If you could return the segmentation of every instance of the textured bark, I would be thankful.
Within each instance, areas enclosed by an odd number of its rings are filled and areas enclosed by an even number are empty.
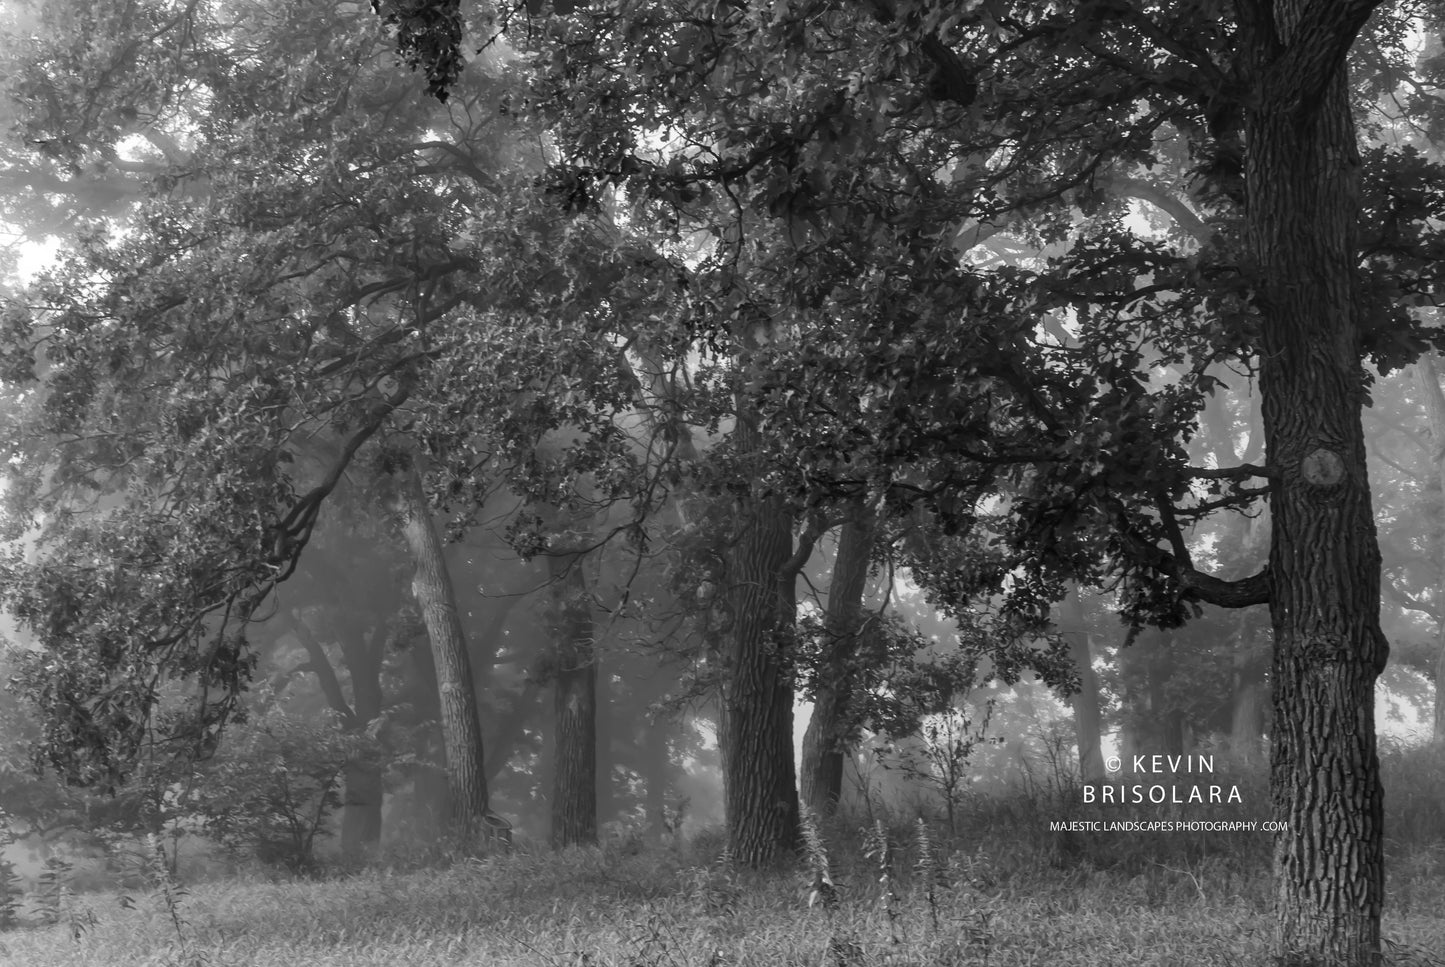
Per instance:
[[[1430,443],[1433,452],[1429,456],[1441,491],[1445,494],[1445,395],[1441,389],[1436,358],[1434,352],[1421,357],[1416,367],[1417,382],[1420,387],[1430,433]],[[1435,690],[1433,716],[1433,741],[1445,743],[1445,616],[1436,625],[1436,662],[1434,672]],[[1436,587],[1445,593],[1445,516],[1445,507],[1437,507],[1433,533],[1432,552],[1436,570]],[[1437,600],[1441,600],[1445,595],[1437,595]]]
[[[483,820],[488,812],[488,792],[484,768],[484,749],[467,645],[441,543],[431,518],[418,470],[411,469],[397,482],[396,505],[406,543],[416,564],[412,587],[428,633],[436,674],[450,801],[450,823],[458,834],[468,836],[487,830]]]
[[[548,562],[553,580],[552,629],[555,639],[553,792],[551,806],[551,844],[558,848],[573,845],[589,845],[597,843],[596,718],[596,666],[594,650],[594,624],[585,596],[585,586],[580,564],[574,557],[549,557]]]
[[[1105,782],[1101,743],[1102,728],[1098,681],[1092,662],[1092,655],[1082,599],[1079,588],[1073,587],[1060,605],[1060,632],[1067,637],[1074,666],[1080,681],[1080,690],[1069,698],[1075,723],[1081,780],[1089,784]]]
[[[850,698],[854,687],[854,666],[863,629],[862,601],[868,575],[873,541],[873,514],[859,505],[854,517],[840,526],[837,552],[829,585],[825,617],[826,653],[819,669],[812,714],[801,745],[801,799],[815,815],[826,816],[834,810],[841,797],[845,758],[850,738],[847,728]]]
[[[1271,480],[1270,610],[1274,632],[1271,788],[1275,819],[1288,824],[1275,838],[1277,953],[1295,964],[1365,965],[1378,963],[1383,892],[1382,798],[1375,738],[1374,687],[1389,652],[1378,621],[1380,560],[1371,509],[1361,417],[1365,394],[1359,355],[1357,278],[1360,160],[1348,96],[1344,54],[1373,3],[1306,4],[1301,0],[1280,0],[1272,18],[1266,6],[1253,7],[1244,35],[1256,86],[1245,113],[1248,228],[1261,320],[1259,364],[1264,426]]]
[[[731,847],[737,863],[758,867],[795,848],[798,835],[798,800],[792,744],[792,713],[794,697],[788,659],[796,616],[796,568],[791,567],[793,518],[781,496],[740,496],[739,526],[728,561],[728,599],[732,623],[727,645],[719,744],[723,760],[725,809]],[[751,454],[761,451],[759,434],[750,415],[741,413],[733,433],[740,453]]]

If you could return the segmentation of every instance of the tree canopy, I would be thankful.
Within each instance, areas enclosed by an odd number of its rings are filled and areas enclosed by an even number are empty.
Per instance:
[[[876,507],[877,535],[942,609],[966,621],[984,598],[999,603],[1001,635],[980,641],[993,674],[1073,684],[1066,644],[1023,641],[1074,583],[1108,586],[1128,626],[1180,627],[1206,604],[1271,608],[1275,721],[1272,745],[1281,949],[1366,964],[1378,950],[1383,885],[1372,689],[1389,653],[1379,622],[1379,562],[1360,415],[1376,376],[1411,363],[1438,340],[1430,313],[1440,287],[1439,53],[1419,43],[1438,15],[1406,3],[1251,0],[921,3],[535,2],[463,10],[454,0],[219,9],[156,2],[43,6],[37,23],[15,22],[19,146],[0,159],[14,184],[48,184],[42,231],[72,233],[64,261],[4,313],[12,537],[34,526],[40,553],[8,562],[0,592],[44,646],[22,679],[41,709],[51,757],[78,779],[118,776],[154,721],[159,682],[183,677],[201,689],[183,716],[191,742],[212,743],[253,670],[245,629],[298,564],[326,499],[361,461],[384,473],[416,467],[460,534],[504,485],[520,503],[507,531],[519,551],[566,560],[616,541],[639,560],[673,546],[720,684],[730,832],[742,859],[761,863],[794,843],[797,805],[790,746],[799,576],[824,533]],[[1268,509],[1269,563],[1251,574],[1221,573],[1190,542],[1202,522]],[[1217,444],[1201,463],[1190,445],[1222,393],[1258,380],[1264,448]],[[421,70],[425,93],[393,61]],[[1319,770],[1349,779],[1316,787]]]

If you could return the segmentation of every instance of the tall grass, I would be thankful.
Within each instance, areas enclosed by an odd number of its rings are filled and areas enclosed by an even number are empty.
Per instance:
[[[931,817],[880,814],[807,821],[805,846],[792,870],[762,874],[736,869],[714,833],[668,848],[640,849],[634,844],[548,854],[519,850],[511,855],[455,860],[437,868],[395,866],[306,881],[244,877],[180,888],[159,878],[148,895],[86,894],[70,898],[91,916],[83,931],[27,915],[24,926],[0,934],[0,963],[17,967],[202,967],[344,967],[457,965],[587,967],[950,967],[954,965],[1099,967],[1267,964],[1271,927],[1268,834],[1081,834],[1068,838],[1047,831],[1047,821],[1081,813],[1077,790],[1064,783],[1055,790],[969,802],[953,838]],[[1389,749],[1385,757],[1391,825],[1387,965],[1445,967],[1445,872],[1440,804],[1427,791],[1443,788],[1441,754]]]

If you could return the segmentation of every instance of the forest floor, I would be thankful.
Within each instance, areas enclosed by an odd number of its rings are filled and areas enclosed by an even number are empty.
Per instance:
[[[438,965],[569,967],[944,967],[959,965],[1078,967],[1264,965],[1272,926],[1268,834],[1212,834],[1173,838],[1139,834],[1005,836],[1003,829],[977,828],[954,843],[942,877],[920,866],[916,827],[892,830],[887,883],[876,847],[871,851],[855,827],[833,829],[828,859],[840,892],[835,906],[815,901],[807,858],[772,873],[738,873],[718,859],[721,840],[715,832],[670,847],[620,839],[600,849],[532,852],[459,861],[444,867],[375,869],[311,881],[242,877],[181,888],[167,883],[129,893],[78,893],[49,912],[56,924],[23,926],[0,934],[0,964],[17,967],[304,967],[432,967]],[[1392,849],[1385,929],[1388,965],[1445,967],[1445,843]]]

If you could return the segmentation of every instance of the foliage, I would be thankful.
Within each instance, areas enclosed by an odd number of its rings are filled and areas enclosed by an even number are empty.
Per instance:
[[[5,850],[16,842],[17,837],[12,827],[10,818],[4,807],[0,804],[0,931],[8,930],[18,923],[19,913],[23,897],[23,890],[19,873],[10,857],[5,854]]]
[[[879,904],[886,918],[889,941],[895,945],[901,943],[902,912],[900,908],[901,899],[896,887],[896,856],[887,826],[882,819],[878,819],[870,826],[863,829],[862,854],[874,864],[876,879],[879,889]]]
[[[1197,460],[1188,445],[1211,398],[1284,356],[1261,352],[1282,306],[1310,286],[1261,271],[1270,198],[1246,198],[1242,126],[1279,87],[1241,52],[1259,35],[1248,4],[984,3],[948,10],[910,0],[845,8],[815,0],[761,6],[634,0],[599,7],[521,2],[487,12],[479,23],[503,31],[516,70],[458,71],[463,34],[456,2],[380,4],[445,111],[378,69],[380,47],[354,13],[304,4],[232,19],[191,4],[177,20],[175,58],[149,53],[174,25],[155,2],[134,19],[74,14],[115,42],[85,46],[95,31],[45,30],[22,50],[23,128],[46,170],[114,166],[127,139],[170,128],[188,136],[176,161],[162,147],[123,217],[75,235],[63,265],[5,315],[7,376],[24,388],[6,462],[16,522],[40,526],[40,554],[5,567],[0,592],[42,641],[20,681],[40,706],[44,746],[70,779],[116,783],[137,757],[152,722],[210,752],[256,665],[250,622],[297,561],[336,482],[358,459],[383,472],[409,467],[413,448],[436,463],[428,483],[466,529],[500,480],[522,499],[505,530],[525,556],[594,536],[578,519],[625,539],[640,564],[675,532],[657,516],[664,507],[704,534],[685,570],[704,641],[727,626],[715,589],[740,507],[772,500],[802,524],[801,551],[845,501],[878,497],[901,557],[937,606],[960,618],[988,595],[1016,626],[991,640],[995,674],[1007,681],[1030,669],[1060,688],[1071,684],[1059,647],[1017,648],[1071,581],[1110,585],[1129,625],[1181,626],[1206,601],[1257,605],[1296,574],[1253,571],[1220,579],[1185,536],[1212,516],[1281,506],[1298,482],[1293,470]],[[1362,366],[1399,367],[1438,339],[1415,308],[1439,290],[1440,169],[1424,153],[1394,145],[1364,152],[1365,200],[1340,219],[1368,230],[1341,259],[1361,285],[1327,317],[1347,318],[1326,380],[1355,412],[1371,380]],[[1441,70],[1405,43],[1437,15],[1391,4],[1356,42],[1356,108]],[[1320,63],[1341,59],[1372,4],[1304,5],[1340,43]],[[859,669],[866,694],[917,692],[941,710],[954,696],[925,675],[880,690],[885,647]],[[166,680],[198,683],[189,705],[154,715]],[[1374,540],[1365,517],[1340,541],[1368,563]],[[1431,98],[1408,97],[1406,114],[1436,114]],[[1352,611],[1376,632],[1376,600]],[[708,497],[700,528],[685,491]],[[1271,418],[1300,402],[1266,399]]]
[[[427,92],[444,103],[460,76],[464,63],[459,49],[463,31],[459,0],[372,0],[372,7],[381,16],[383,23],[395,29],[397,46],[410,69],[423,68],[427,79]]]
[[[35,907],[43,924],[62,925],[72,941],[78,942],[98,921],[93,910],[79,900],[72,886],[73,864],[64,855],[52,854],[44,862],[36,883]]]
[[[155,903],[171,926],[176,946],[176,956],[172,963],[178,967],[208,967],[209,959],[194,947],[188,922],[182,912],[182,904],[190,892],[175,879],[175,858],[167,856],[165,845],[158,835],[153,834],[147,841],[147,871],[154,890]],[[121,896],[121,906],[133,910],[135,905],[129,897]]]
[[[817,818],[807,806],[803,805],[800,812],[800,825],[804,859],[810,878],[809,884],[808,907],[819,905],[829,912],[837,907],[839,896],[838,888],[833,878],[827,848]]]
[[[1000,739],[985,739],[994,704],[990,701],[983,704],[982,713],[976,720],[963,709],[953,705],[929,715],[920,722],[917,732],[917,741],[881,746],[875,753],[884,760],[885,768],[897,767],[909,777],[935,789],[943,800],[949,831],[956,832],[956,817],[970,781],[969,762],[975,748],[986,741],[998,743]]]
[[[265,650],[268,633],[256,627],[276,586],[291,576],[345,473],[364,480],[359,500],[375,513],[373,482],[423,456],[433,496],[453,507],[455,536],[502,487],[516,491],[523,505],[504,529],[527,555],[562,539],[542,519],[570,513],[580,539],[592,513],[635,502],[637,511],[602,525],[641,553],[649,540],[636,519],[669,493],[641,471],[655,455],[618,422],[638,401],[641,363],[618,349],[635,313],[663,305],[666,294],[643,290],[625,304],[612,286],[620,256],[604,225],[574,225],[558,213],[532,133],[505,108],[516,81],[497,71],[463,77],[445,111],[403,82],[369,11],[308,3],[280,9],[187,6],[177,17],[127,20],[107,2],[96,16],[114,17],[119,51],[171,44],[184,53],[160,63],[128,56],[92,71],[102,54],[47,20],[9,54],[28,95],[19,102],[37,137],[64,125],[67,156],[82,167],[140,152],[109,220],[67,235],[58,264],[6,310],[5,362],[14,410],[5,430],[11,537],[32,526],[36,550],[0,567],[0,596],[39,641],[17,680],[40,713],[38,743],[67,780],[119,786],[151,737],[173,740],[181,756],[211,753]],[[106,116],[139,118],[147,148],[130,142],[135,124],[69,124],[101,101]],[[158,715],[159,694],[176,680],[196,690]],[[403,28],[424,5],[390,8]]]
[[[7,837],[42,836],[57,830],[83,825],[84,806],[79,795],[54,778],[41,775],[27,750],[39,732],[33,721],[23,713],[23,706],[5,681],[0,687],[10,694],[0,704],[0,800],[4,809],[4,828]],[[0,658],[0,680],[8,679],[7,672],[14,667],[8,650]]]
[[[316,848],[318,838],[329,835],[334,813],[341,807],[341,777],[348,763],[376,756],[375,737],[344,732],[333,719],[299,719],[274,706],[234,730],[224,754],[207,764],[203,780],[196,785],[193,810],[202,818],[207,832],[228,849],[301,874],[317,870]]]
[[[915,822],[914,842],[916,854],[914,872],[918,879],[927,905],[931,929],[937,934],[940,926],[939,915],[940,902],[943,892],[952,888],[949,859],[937,841],[923,817],[919,817]]]

